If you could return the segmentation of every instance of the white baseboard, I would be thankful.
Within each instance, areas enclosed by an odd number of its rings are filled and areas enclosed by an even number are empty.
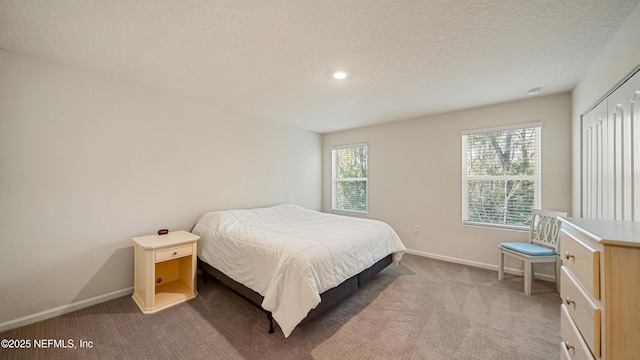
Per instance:
[[[451,257],[435,254],[414,250],[407,249],[406,253],[429,258],[450,262],[471,266],[495,271],[498,272],[498,266],[496,265],[477,262],[458,258]],[[550,275],[542,273],[535,273],[534,275],[536,279],[547,281],[555,283],[555,276]],[[520,269],[509,268],[505,267],[505,273],[520,276],[524,276],[524,271]]]
[[[115,291],[110,293],[79,301],[26,316],[0,324],[0,332],[31,324],[58,316],[62,315],[94,305],[124,296],[129,295],[133,293],[133,287]]]

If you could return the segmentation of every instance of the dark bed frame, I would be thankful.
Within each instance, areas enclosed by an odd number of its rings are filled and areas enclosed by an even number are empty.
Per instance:
[[[392,255],[388,255],[367,269],[356,275],[346,280],[334,288],[328,290],[320,294],[321,300],[317,307],[311,310],[301,322],[301,324],[312,319],[338,303],[356,291],[359,287],[378,273],[392,263]],[[260,294],[230,278],[217,269],[198,258],[198,269],[202,270],[203,278],[203,284],[207,284],[209,275],[225,285],[238,294],[243,298],[261,310],[266,313],[269,323],[269,334],[274,333],[273,318],[271,312],[262,308],[261,305],[263,298]]]

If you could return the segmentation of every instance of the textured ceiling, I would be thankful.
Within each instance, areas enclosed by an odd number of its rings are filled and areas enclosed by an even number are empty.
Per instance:
[[[1,0],[0,5],[0,48],[64,63],[192,97],[262,119],[322,133],[524,98],[529,88],[542,87],[541,95],[567,91],[574,86],[640,0],[472,0],[468,1],[390,0],[267,0],[191,0],[95,0]],[[336,69],[346,69],[352,76],[342,81],[331,80],[330,73]]]

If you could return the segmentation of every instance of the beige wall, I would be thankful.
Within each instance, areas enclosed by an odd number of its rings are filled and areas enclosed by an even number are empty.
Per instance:
[[[153,233],[161,228],[189,230],[204,212],[216,209],[262,206],[288,202],[319,210],[321,206],[321,135],[256,121],[217,107],[88,72],[0,50],[0,240],[2,244],[0,255],[0,329],[42,311],[52,314],[96,297],[127,294],[133,285],[133,253],[129,237]]]
[[[369,212],[367,217],[382,220],[389,223],[398,233],[409,249],[420,254],[448,259],[490,268],[496,268],[498,257],[496,246],[500,242],[526,240],[527,234],[522,232],[463,226],[461,219],[461,131],[472,129],[538,121],[542,121],[542,206],[547,209],[566,211],[570,210],[570,97],[568,93],[564,93],[433,116],[323,135],[323,211],[331,212],[331,146],[367,142],[369,146]],[[414,224],[420,227],[419,233],[414,233]],[[506,265],[517,267],[517,262]]]
[[[573,177],[572,186],[572,212],[580,215],[581,203],[581,162],[580,153],[581,115],[586,111],[633,70],[640,66],[640,6],[639,4],[591,66],[572,92],[572,173]]]

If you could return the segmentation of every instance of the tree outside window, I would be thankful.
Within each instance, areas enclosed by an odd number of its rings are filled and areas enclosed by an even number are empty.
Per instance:
[[[332,150],[333,206],[333,211],[342,211],[363,213],[367,213],[368,173],[368,148],[366,144],[335,148]]]
[[[540,207],[540,125],[517,128],[462,133],[463,150],[463,223],[471,223],[520,228],[528,227],[531,219],[532,209]]]

